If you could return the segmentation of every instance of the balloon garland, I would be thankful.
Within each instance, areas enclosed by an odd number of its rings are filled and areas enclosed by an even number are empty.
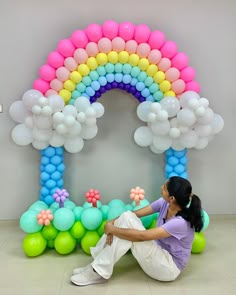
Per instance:
[[[19,123],[12,130],[12,140],[19,145],[32,145],[41,152],[40,179],[41,188],[39,199],[21,216],[20,223],[22,230],[28,234],[23,243],[24,252],[29,256],[39,256],[47,247],[54,248],[60,255],[72,252],[78,241],[85,253],[90,254],[90,247],[95,245],[102,233],[105,220],[114,218],[127,210],[131,210],[149,203],[144,197],[144,190],[138,187],[132,190],[133,204],[126,204],[120,200],[113,200],[107,205],[101,204],[98,190],[91,189],[86,193],[87,202],[80,206],[69,200],[69,194],[64,188],[63,174],[65,170],[64,157],[64,149],[70,153],[79,153],[84,147],[85,141],[94,138],[98,131],[96,122],[104,113],[104,106],[96,100],[111,89],[121,89],[131,94],[140,102],[137,108],[137,117],[147,124],[135,130],[133,139],[139,146],[149,147],[151,151],[157,154],[165,153],[166,159],[165,173],[166,179],[176,174],[187,179],[187,148],[204,149],[215,135],[221,131],[224,125],[223,119],[210,108],[208,99],[200,96],[200,86],[195,80],[195,71],[188,63],[188,58],[185,53],[179,52],[175,42],[166,40],[164,33],[157,30],[153,31],[145,24],[135,25],[130,22],[119,23],[109,19],[101,25],[91,24],[84,30],[76,30],[69,38],[59,41],[57,48],[48,55],[47,62],[39,68],[39,78],[33,82],[33,89],[26,91],[21,99],[11,105],[9,112],[13,120]],[[157,216],[151,216],[142,220],[146,228],[153,227]],[[204,230],[208,227],[209,219],[207,213],[203,210]],[[196,254],[198,246],[194,245]]]

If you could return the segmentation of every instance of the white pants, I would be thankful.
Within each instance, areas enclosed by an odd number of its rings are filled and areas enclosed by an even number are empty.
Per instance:
[[[110,278],[113,272],[114,265],[130,248],[133,255],[145,273],[152,278],[161,281],[172,281],[176,279],[180,273],[180,271],[177,267],[168,251],[163,249],[154,241],[133,242],[113,236],[113,241],[111,245],[106,245],[106,235],[104,234],[99,241],[96,246],[91,248],[91,254],[94,259],[92,266],[96,272],[106,279]],[[115,222],[115,226],[122,228],[131,228],[139,230],[145,230],[145,229],[140,219],[131,211],[127,211],[120,216]]]

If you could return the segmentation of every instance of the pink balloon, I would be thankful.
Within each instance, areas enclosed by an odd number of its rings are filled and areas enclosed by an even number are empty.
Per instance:
[[[175,42],[171,41],[168,41],[164,43],[160,50],[161,50],[162,56],[165,57],[170,58],[170,59],[176,55],[178,48],[177,50],[177,46]]]
[[[119,31],[118,33],[120,37],[126,41],[133,39],[134,34],[135,30],[135,25],[130,22],[124,22],[119,25]]]
[[[158,66],[159,70],[164,71],[164,72],[168,70],[171,66],[171,62],[170,59],[169,59],[165,57],[163,57],[158,64]]]
[[[50,82],[50,87],[54,90],[58,92],[62,89],[63,89],[63,85],[64,86],[62,81],[58,80],[59,79],[55,79]]]
[[[150,47],[150,45],[146,43],[142,43],[138,45],[137,49],[137,53],[139,56],[143,58],[148,56],[151,50]]]
[[[147,42],[151,33],[151,32],[150,28],[146,25],[145,24],[141,24],[137,26],[136,26],[134,35],[134,39],[139,43],[143,43]]]
[[[194,68],[190,67],[185,67],[185,68],[181,70],[180,74],[180,78],[184,80],[186,82],[192,81],[195,77],[195,72]]]
[[[48,97],[52,95],[58,95],[58,92],[52,89],[50,89],[46,91],[45,96],[46,97]]]
[[[88,59],[88,55],[85,49],[79,48],[75,50],[74,54],[74,58],[77,63],[80,64],[86,63],[87,59]]]
[[[161,59],[162,55],[160,51],[158,49],[155,49],[151,50],[148,56],[148,59],[151,64],[158,64]]]
[[[46,91],[50,88],[49,86],[49,82],[46,81],[41,79],[36,79],[38,80],[35,80],[33,84],[33,88],[39,91],[43,94],[45,94]]]
[[[184,81],[182,79],[178,79],[172,83],[171,88],[175,93],[177,95],[183,93],[185,89],[185,85],[186,86]]]
[[[103,36],[109,38],[111,40],[116,37],[118,36],[119,24],[112,20],[107,20],[107,21],[103,23],[102,28]]]
[[[126,42],[125,46],[125,50],[130,54],[136,53],[137,47],[138,45],[136,41],[134,40],[130,40]]]
[[[180,76],[180,71],[177,69],[172,67],[170,68],[165,72],[165,76],[168,81],[173,82],[179,78]]]
[[[51,66],[57,69],[58,67],[63,66],[64,60],[64,58],[59,52],[55,51],[53,52],[51,52],[48,56],[47,63]]]
[[[42,79],[48,81],[50,81],[55,78],[55,69],[49,65],[48,64],[44,64],[46,65],[41,66],[39,70],[39,74]]]
[[[199,83],[195,81],[190,81],[192,82],[187,82],[186,84],[185,91],[194,91],[198,93],[200,92],[200,87]]]
[[[78,31],[73,32],[71,38],[72,43],[73,43],[76,48],[85,48],[88,42],[88,38],[85,32],[81,30],[76,30]]]
[[[60,41],[59,42],[57,47],[57,51],[65,57],[73,56],[73,55],[75,48],[72,42],[68,39],[64,39]]]
[[[90,56],[95,57],[99,52],[97,44],[94,42],[89,42],[86,47],[86,51],[89,57]]]
[[[157,30],[158,31],[155,31],[151,32],[150,36],[148,40],[149,46],[150,44],[151,49],[157,49],[162,48],[160,47],[164,44],[165,40],[165,36],[163,32],[162,34],[162,32]]]
[[[97,41],[103,37],[103,35],[102,30],[100,25],[93,23],[95,24],[90,24],[85,30],[88,37],[88,40],[94,42],[99,42]]]
[[[103,38],[101,38],[98,42],[98,49],[100,52],[107,53],[111,51],[112,47],[112,45],[111,40],[105,37]]]
[[[64,81],[68,80],[70,75],[70,71],[64,67],[61,67],[57,69],[56,72],[56,76],[59,80],[64,82]]]
[[[120,52],[124,50],[125,48],[125,41],[120,37],[115,37],[112,41],[112,47],[114,51]]]
[[[188,57],[185,53],[181,52],[178,53],[173,57],[171,63],[172,61],[172,66],[177,68],[177,69],[181,70],[187,66],[188,64]]]
[[[64,66],[70,71],[73,71],[77,69],[78,65],[78,64],[73,57],[67,57],[64,62]]]

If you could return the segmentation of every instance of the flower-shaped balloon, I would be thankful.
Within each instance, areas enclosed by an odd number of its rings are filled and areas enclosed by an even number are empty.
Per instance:
[[[69,192],[68,194],[67,190],[63,189],[61,190],[62,189],[57,189],[53,195],[54,200],[58,203],[59,203],[59,207],[61,208],[64,207],[64,203],[69,196]]]
[[[137,187],[130,190],[130,198],[135,201],[137,207],[138,206],[140,205],[140,201],[144,199],[145,195],[144,197],[145,191],[143,189],[138,186]]]
[[[90,189],[85,195],[87,199],[87,200],[88,203],[92,203],[93,207],[97,207],[97,201],[100,200],[100,194],[98,190]]]
[[[37,216],[38,224],[47,226],[51,224],[50,223],[53,218],[53,216],[51,210],[41,210],[39,214]]]

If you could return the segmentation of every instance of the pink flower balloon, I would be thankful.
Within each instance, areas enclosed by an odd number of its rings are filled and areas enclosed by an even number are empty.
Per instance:
[[[111,40],[116,37],[118,36],[119,24],[112,20],[107,20],[107,21],[103,23],[102,28],[101,26],[102,30],[103,36],[109,38]]]
[[[156,30],[156,31],[151,32],[150,36],[148,40],[149,46],[150,44],[151,49],[160,49],[162,45],[163,45],[165,41],[165,37],[164,33],[163,33],[160,31]]]
[[[88,42],[88,38],[85,32],[81,30],[78,30],[74,32],[73,33],[71,37],[71,40],[73,44],[76,48],[85,48]]]
[[[130,22],[124,22],[119,25],[119,31],[118,33],[120,37],[126,41],[133,39],[134,34],[135,30],[135,25]]]

